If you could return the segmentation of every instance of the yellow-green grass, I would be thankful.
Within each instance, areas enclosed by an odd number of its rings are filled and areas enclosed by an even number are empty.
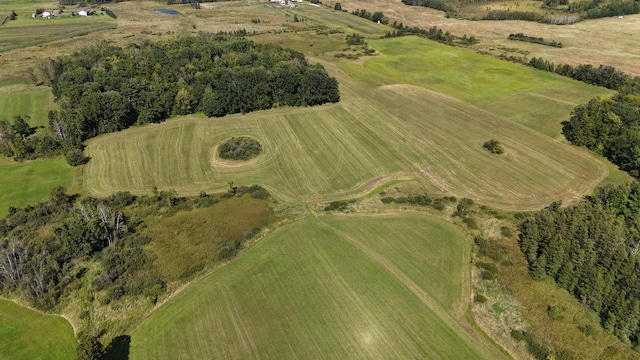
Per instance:
[[[580,149],[554,140],[506,118],[445,95],[414,86],[397,85],[372,88],[370,84],[349,78],[333,66],[326,64],[341,82],[341,103],[309,108],[283,108],[251,114],[208,119],[200,115],[176,118],[163,123],[128,129],[122,132],[100,136],[88,141],[86,152],[92,159],[84,170],[84,186],[90,194],[104,196],[120,190],[147,194],[154,185],[161,189],[174,189],[181,194],[197,194],[200,190],[219,191],[226,189],[230,180],[240,184],[260,184],[268,188],[277,199],[290,203],[327,201],[362,195],[384,182],[396,179],[415,179],[435,190],[460,197],[468,197],[499,208],[524,210],[540,208],[560,199],[569,203],[587,193],[609,174],[605,162]],[[215,158],[214,148],[231,136],[252,136],[264,144],[264,154],[248,162],[228,163]],[[506,147],[506,155],[493,155],[482,148],[482,143],[494,137]],[[544,106],[544,98],[536,105]]]
[[[168,281],[175,281],[194,272],[204,268],[214,262],[222,245],[232,242],[242,242],[244,238],[244,233],[253,229],[264,227],[273,221],[274,216],[266,201],[246,197],[226,199],[212,207],[177,213],[170,217],[161,217],[148,221],[148,226],[143,230],[143,234],[150,236],[153,240],[147,245],[147,250],[153,255],[154,261],[163,278]]]
[[[349,34],[356,32],[369,37],[382,37],[386,32],[392,29],[385,25],[378,24],[366,19],[353,15],[348,12],[336,11],[323,6],[319,7],[310,6],[307,3],[297,7],[289,12],[308,19],[308,20],[327,27],[331,29],[340,31]]]
[[[52,42],[61,39],[66,39],[87,34],[98,31],[115,28],[116,24],[114,20],[107,16],[73,17],[69,16],[59,17],[52,17],[51,19],[31,18],[31,15],[26,13],[20,13],[18,20],[12,21],[8,21],[2,28],[0,32],[0,52],[4,52],[8,50]]]
[[[42,88],[27,91],[4,93],[0,93],[0,118],[12,122],[14,115],[23,116],[27,115],[30,117],[29,124],[33,127],[44,126],[48,126],[48,111],[55,109],[55,106],[50,88]]]
[[[468,269],[470,248],[465,236],[449,223],[416,214],[397,216],[354,216],[330,218],[309,218],[287,225],[253,246],[233,262],[211,273],[188,287],[142,322],[132,333],[131,359],[219,358],[328,359],[476,358],[497,359],[504,356],[465,324],[458,321],[451,310],[458,301],[466,302],[469,295]]]
[[[72,327],[65,319],[55,316],[44,315],[32,310],[17,305],[11,301],[0,299],[0,359],[25,360],[48,359],[57,360],[76,359],[76,343]]]
[[[346,62],[339,65],[349,74],[375,86],[400,83],[416,85],[440,92],[507,117],[553,137],[559,136],[562,121],[566,120],[574,107],[594,97],[609,94],[608,90],[521,65],[482,55],[463,49],[452,47],[415,37],[404,37],[369,41],[369,45],[384,55],[367,61],[362,65]]]
[[[14,163],[4,160],[0,161],[0,203],[0,217],[7,216],[9,206],[17,207],[21,207],[41,201],[47,200],[49,191],[52,187],[59,186],[63,186],[67,187],[71,186],[73,179],[72,168],[62,159],[42,159],[21,163]]]

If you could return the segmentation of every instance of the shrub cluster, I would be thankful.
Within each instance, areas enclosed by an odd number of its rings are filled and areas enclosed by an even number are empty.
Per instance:
[[[489,151],[494,154],[502,154],[506,151],[505,150],[502,144],[499,142],[493,139],[491,139],[483,144],[483,148],[487,149]]]
[[[546,41],[541,37],[534,37],[525,35],[522,33],[517,33],[515,34],[511,34],[508,36],[508,40],[514,40],[533,43],[549,46],[558,48],[562,48],[563,44],[559,42],[553,41]]]
[[[427,38],[432,40],[451,45],[455,44],[455,43],[463,45],[472,45],[478,43],[478,40],[473,36],[467,37],[466,34],[461,37],[453,35],[449,32],[445,32],[435,26],[428,29],[424,29],[417,27],[409,27],[400,22],[401,23],[395,22],[391,25],[396,29],[392,32],[386,32],[385,38],[405,36],[410,35],[414,35]]]
[[[247,160],[259,155],[262,151],[262,145],[255,139],[248,137],[233,137],[222,143],[218,148],[218,154],[222,159],[239,160]]]

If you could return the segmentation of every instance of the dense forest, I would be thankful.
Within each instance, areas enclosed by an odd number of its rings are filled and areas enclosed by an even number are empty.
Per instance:
[[[43,83],[50,84],[60,110],[49,113],[50,134],[35,136],[14,131],[1,123],[0,148],[4,154],[19,159],[36,157],[42,153],[54,155],[62,151],[67,153],[80,148],[83,141],[101,134],[125,129],[136,124],[160,122],[172,115],[184,115],[201,111],[208,116],[220,117],[227,114],[242,113],[282,106],[310,106],[339,101],[338,85],[336,79],[329,76],[321,64],[310,64],[301,53],[272,44],[263,45],[238,37],[208,34],[156,42],[147,41],[124,48],[104,43],[83,49],[71,55],[52,60],[41,67],[39,73]],[[38,152],[36,144],[46,148]]]
[[[572,144],[586,147],[606,157],[613,163],[636,178],[640,178],[640,81],[636,80],[621,88],[617,94],[610,98],[595,98],[585,104],[578,106],[572,111],[570,120],[563,122],[563,134]]]
[[[553,278],[558,285],[566,289],[585,305],[599,314],[603,327],[627,343],[637,345],[640,341],[640,261],[637,253],[640,248],[640,183],[634,182],[629,185],[617,187],[607,186],[599,189],[578,204],[562,209],[559,203],[555,203],[524,222],[520,227],[520,247],[528,262],[531,276],[536,280],[547,276]]]

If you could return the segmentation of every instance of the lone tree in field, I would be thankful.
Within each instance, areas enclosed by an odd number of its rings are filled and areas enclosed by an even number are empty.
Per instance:
[[[497,154],[503,154],[505,150],[504,149],[503,145],[497,141],[493,139],[491,139],[483,144],[483,147],[492,153]]]

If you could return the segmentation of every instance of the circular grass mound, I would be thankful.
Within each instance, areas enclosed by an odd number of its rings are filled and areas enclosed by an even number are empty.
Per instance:
[[[258,155],[262,152],[262,146],[256,139],[249,137],[233,137],[222,143],[218,148],[218,156],[223,159],[232,160],[248,160]]]

